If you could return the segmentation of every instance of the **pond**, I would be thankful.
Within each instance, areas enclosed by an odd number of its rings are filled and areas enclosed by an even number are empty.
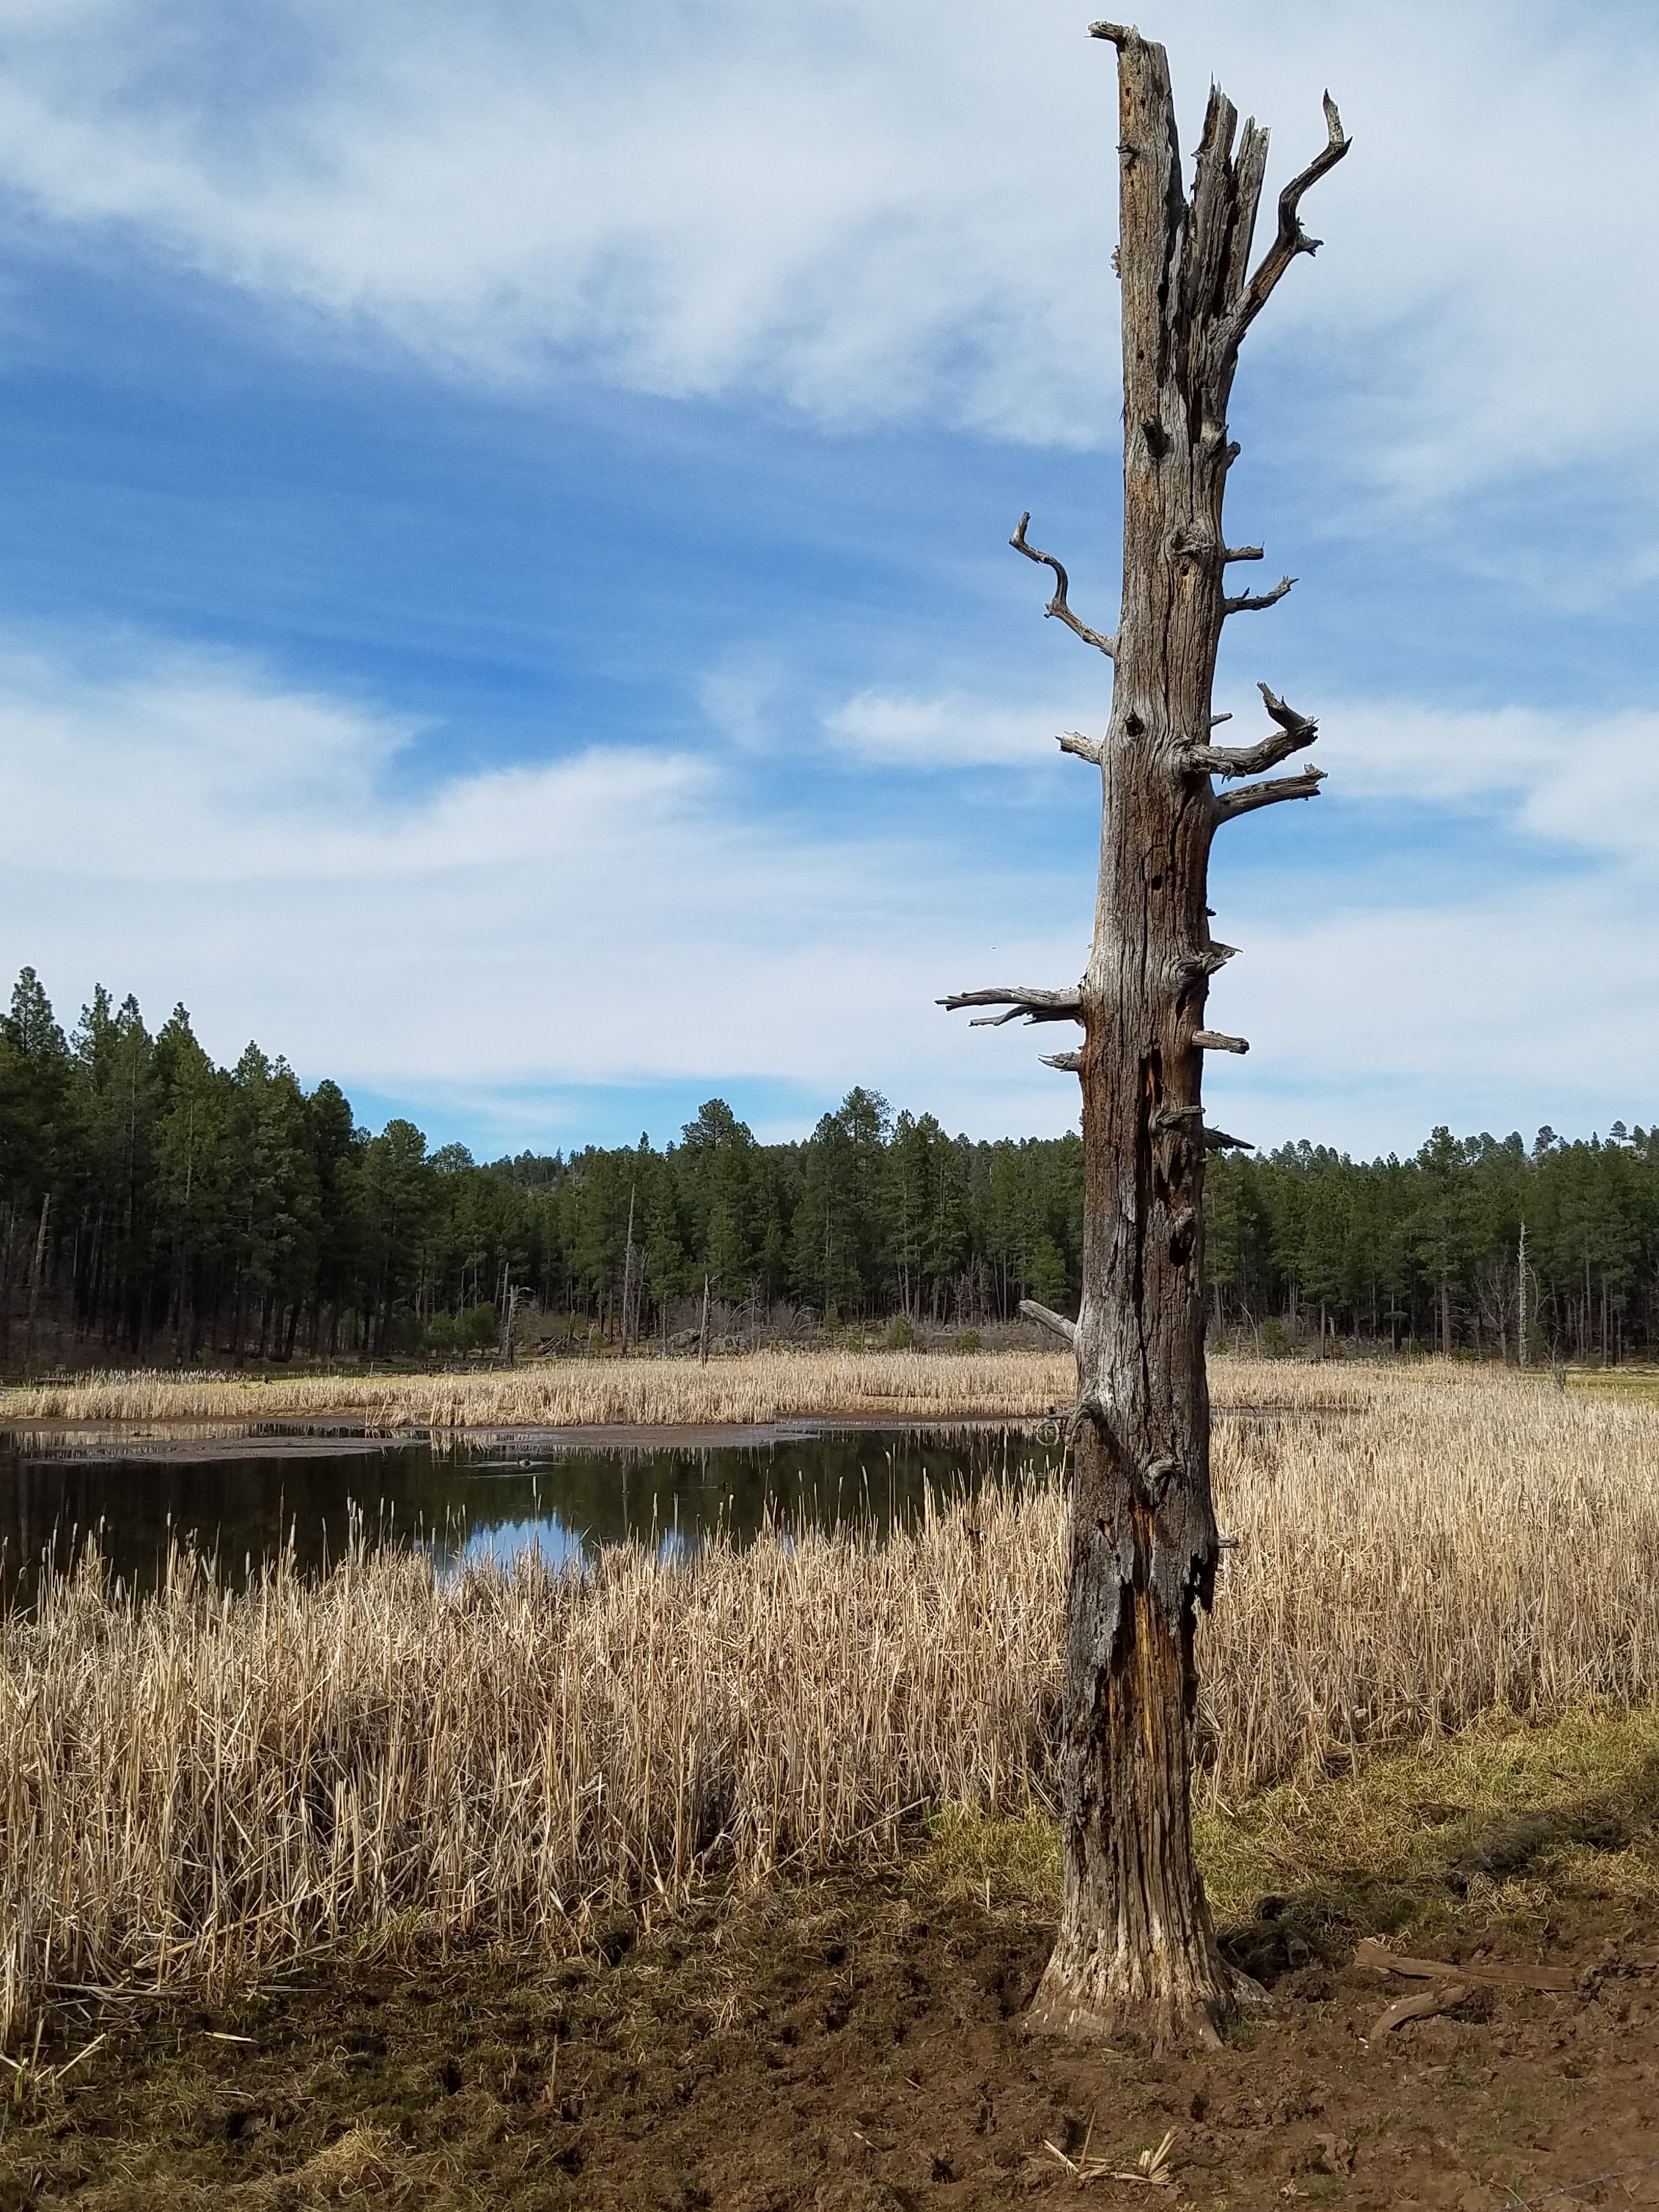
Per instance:
[[[368,1544],[421,1545],[445,1571],[489,1558],[503,1563],[533,1546],[551,1561],[566,1561],[627,1537],[678,1548],[720,1534],[746,1544],[769,1518],[787,1526],[869,1522],[878,1536],[920,1515],[926,1495],[971,1495],[982,1486],[1036,1480],[1057,1470],[1061,1455],[1053,1429],[988,1423],[946,1429],[799,1423],[748,1430],[641,1431],[500,1431],[459,1448],[447,1439],[407,1442],[327,1427],[216,1437],[199,1434],[145,1440],[0,1431],[0,1554],[7,1596],[28,1599],[46,1557],[65,1565],[88,1540],[98,1544],[115,1573],[141,1588],[152,1587],[170,1541],[187,1539],[214,1557],[223,1578],[240,1587],[289,1540],[301,1569],[315,1573],[340,1556],[356,1527]]]

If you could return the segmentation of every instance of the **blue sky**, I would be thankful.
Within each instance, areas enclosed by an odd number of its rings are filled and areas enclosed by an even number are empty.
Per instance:
[[[1055,1132],[1075,1120],[1075,1084],[1036,1065],[1043,1035],[969,1030],[932,1003],[952,988],[1075,977],[1091,918],[1097,789],[1052,736],[1104,720],[1103,665],[1042,616],[1043,585],[1004,543],[1022,507],[1103,627],[1115,612],[1118,502],[1113,55],[1054,0],[744,0],[274,4],[251,18],[192,0],[0,0],[0,958],[37,966],[66,1016],[103,980],[159,1020],[179,997],[221,1059],[249,1037],[343,1084],[366,1120],[402,1110],[479,1152],[666,1136],[717,1091],[763,1135],[800,1133],[855,1080],[977,1135]],[[1230,623],[1218,700],[1253,727],[1258,678],[1322,719],[1322,797],[1224,830],[1212,872],[1218,933],[1241,947],[1211,1006],[1254,1049],[1207,1074],[1218,1118],[1263,1145],[1304,1133],[1363,1152],[1413,1146],[1428,1127],[1581,1130],[1659,1117],[1653,976],[1659,383],[1646,162],[1659,121],[1659,24],[1638,7],[1253,5],[1189,0],[1140,26],[1169,41],[1190,143],[1211,71],[1274,130],[1273,184],[1316,147],[1328,82],[1356,143],[1306,212],[1325,249],[1293,270],[1245,349],[1230,526],[1301,580],[1280,607]]]

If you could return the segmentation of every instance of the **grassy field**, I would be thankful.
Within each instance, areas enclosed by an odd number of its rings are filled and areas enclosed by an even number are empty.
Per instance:
[[[296,1376],[114,1372],[0,1388],[0,1421],[152,1424],[207,1421],[234,1423],[348,1416],[392,1430],[511,1426],[729,1425],[835,1413],[921,1420],[1038,1415],[1073,1398],[1075,1370],[1069,1354],[1034,1348],[981,1353],[770,1350],[700,1362],[690,1357],[554,1360],[472,1373],[383,1376],[360,1370]],[[1538,1393],[1554,1387],[1547,1370],[1506,1377],[1502,1370],[1438,1360],[1408,1363],[1267,1361],[1219,1355],[1211,1357],[1212,1395],[1218,1408],[1261,1407],[1310,1411],[1376,1407],[1381,1415],[1411,1403],[1425,1383],[1453,1394],[1504,1385]],[[1659,1399],[1659,1375],[1644,1370],[1573,1370],[1563,1378],[1565,1394],[1620,1401]]]
[[[637,1548],[612,1551],[581,1581],[528,1565],[441,1583],[420,1558],[351,1558],[319,1585],[280,1573],[238,1596],[181,1560],[161,1597],[139,1604],[88,1574],[50,1588],[35,1619],[11,1621],[0,1651],[0,2025],[15,2033],[55,1985],[192,1985],[220,1993],[322,1948],[431,1940],[570,1948],[620,1910],[665,1912],[712,1880],[749,1887],[836,1865],[891,1859],[920,1820],[949,1808],[1042,1820],[1051,1793],[1065,1504],[1056,1489],[944,1510],[884,1548],[850,1534],[784,1534],[676,1561]],[[1201,1643],[1207,1765],[1200,1788],[1212,1816],[1242,1819],[1265,1787],[1358,1770],[1381,1748],[1436,1740],[1496,1711],[1534,1725],[1567,1713],[1644,1709],[1659,1685],[1659,1412],[1480,1370],[1246,1369],[1222,1368],[1215,1474],[1221,1525],[1235,1540]]]
[[[1075,1396],[1075,1366],[1068,1355],[1036,1351],[971,1354],[776,1351],[720,1358],[702,1365],[694,1358],[558,1360],[476,1373],[423,1376],[362,1374],[249,1378],[157,1374],[110,1375],[12,1388],[0,1394],[0,1419],[155,1423],[187,1420],[255,1421],[347,1414],[384,1426],[445,1429],[501,1425],[729,1425],[838,1413],[932,1421],[990,1415],[1037,1415]]]

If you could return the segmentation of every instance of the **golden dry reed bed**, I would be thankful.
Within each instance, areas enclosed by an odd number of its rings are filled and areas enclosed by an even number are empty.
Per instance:
[[[802,1535],[672,1560],[635,1548],[608,1553],[580,1580],[531,1564],[444,1585],[412,1558],[351,1558],[318,1586],[277,1572],[245,1597],[215,1590],[185,1562],[159,1598],[134,1604],[87,1575],[49,1588],[37,1616],[9,1622],[0,1664],[0,2029],[17,2031],[55,1986],[240,1981],[329,1941],[478,1936],[561,1942],[618,1905],[672,1901],[696,1882],[889,1850],[920,1810],[952,1801],[1017,1810],[1048,1802],[1056,1689],[1064,1502],[1054,1489],[942,1510],[883,1549],[851,1536]],[[1590,1700],[1650,1701],[1659,1676],[1659,1410],[1563,1396],[1540,1381],[1472,1370],[1253,1367],[1221,1366],[1218,1396],[1282,1408],[1219,1422],[1216,1467],[1222,1528],[1237,1540],[1201,1648],[1215,1742],[1206,1788],[1224,1805],[1266,1779],[1465,1722],[1497,1704],[1540,1718]]]
[[[1039,1413],[1075,1395],[1074,1367],[1069,1355],[1037,1351],[977,1354],[770,1350],[699,1363],[695,1358],[557,1360],[473,1374],[379,1376],[360,1373],[272,1379],[160,1374],[112,1375],[15,1388],[0,1394],[0,1419],[94,1421],[266,1420],[349,1413],[388,1427],[454,1428],[510,1425],[731,1425],[835,1413],[941,1420],[983,1415]]]

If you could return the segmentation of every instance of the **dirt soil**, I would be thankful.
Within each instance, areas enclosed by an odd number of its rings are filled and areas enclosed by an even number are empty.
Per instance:
[[[216,2010],[152,2001],[107,2007],[47,2039],[3,2113],[0,2206],[298,2208],[343,2202],[445,2207],[732,2208],[732,2212],[894,2212],[1054,2200],[1115,2206],[1232,2208],[1307,2199],[1352,2205],[1486,2208],[1524,2202],[1659,2204],[1659,1949],[1650,1920],[1608,1896],[1558,1899],[1542,1940],[1500,1927],[1483,1942],[1443,1929],[1438,1956],[1546,1959],[1583,1977],[1570,1992],[1478,1987],[1449,2014],[1374,2031],[1392,2001],[1425,1986],[1355,1966],[1353,1937],[1389,1912],[1384,1892],[1267,1896],[1227,1939],[1231,1954],[1271,1984],[1271,2004],[1212,2055],[1159,2057],[1127,2047],[1074,2048],[1028,2038],[1021,2020],[1051,1938],[1047,1914],[969,1890],[961,1865],[922,1850],[902,1866],[698,1907],[652,1933],[621,1921],[601,1931],[599,1954],[557,1962],[481,1952],[440,1960],[342,1963]],[[1168,2134],[1167,2182],[1129,2177]],[[60,2080],[53,2073],[101,2029],[109,2038]]]

